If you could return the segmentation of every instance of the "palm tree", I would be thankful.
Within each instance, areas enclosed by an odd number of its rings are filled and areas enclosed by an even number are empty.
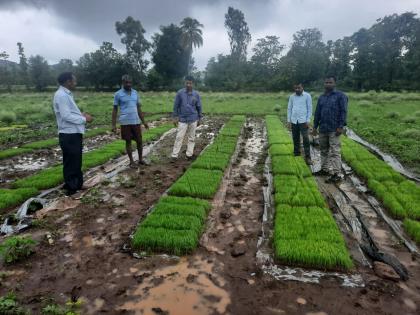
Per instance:
[[[181,23],[182,36],[181,39],[182,43],[181,43],[184,48],[188,50],[188,54],[189,58],[188,57],[187,73],[190,74],[190,66],[192,58],[192,54],[193,48],[197,48],[203,45],[202,30],[201,30],[204,26],[195,19],[189,17],[185,17]]]

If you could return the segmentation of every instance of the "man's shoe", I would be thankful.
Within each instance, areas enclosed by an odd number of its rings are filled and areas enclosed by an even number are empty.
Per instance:
[[[313,173],[313,175],[318,176],[329,176],[330,174],[326,171],[322,169],[318,171]]]
[[[194,155],[190,156],[186,156],[186,158],[188,161],[192,161],[194,159]]]
[[[141,160],[137,163],[142,166],[146,166],[150,164],[146,162],[147,161]]]
[[[342,178],[337,174],[334,174],[326,180],[327,183],[331,183],[332,184],[340,182]]]
[[[178,159],[177,157],[171,157],[170,160],[171,163],[175,163]]]
[[[77,191],[73,190],[65,190],[65,195],[67,196],[71,196],[75,194],[76,194]]]

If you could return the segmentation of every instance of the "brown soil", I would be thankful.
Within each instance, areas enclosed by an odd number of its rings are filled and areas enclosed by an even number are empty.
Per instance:
[[[182,258],[163,255],[133,257],[125,247],[136,224],[165,191],[184,171],[191,162],[181,159],[171,164],[168,158],[175,135],[161,142],[150,158],[153,163],[135,172],[127,169],[110,182],[104,182],[93,189],[82,199],[82,204],[67,202],[66,210],[47,213],[42,221],[42,227],[30,229],[29,233],[40,241],[35,254],[29,260],[10,266],[2,266],[5,276],[0,288],[0,295],[14,289],[20,301],[37,315],[48,297],[63,305],[70,298],[80,298],[84,301],[82,314],[329,314],[417,314],[420,303],[420,268],[416,262],[406,266],[411,274],[408,282],[395,282],[378,278],[370,268],[357,266],[353,273],[361,274],[366,287],[350,288],[341,286],[341,282],[333,277],[321,280],[320,284],[307,284],[295,281],[280,281],[262,272],[256,261],[257,242],[260,235],[264,200],[261,188],[264,183],[262,175],[264,156],[263,124],[261,120],[251,120],[244,129],[235,161],[226,174],[220,190],[213,202],[213,208],[209,216],[207,228],[201,240],[201,246],[191,255]],[[220,127],[221,120],[214,120],[208,123],[212,126],[197,139],[197,153],[209,142],[207,135]],[[54,241],[51,246],[44,236],[50,232]]]

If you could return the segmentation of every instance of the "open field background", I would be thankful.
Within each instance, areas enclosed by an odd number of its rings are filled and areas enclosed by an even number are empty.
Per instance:
[[[384,92],[378,93],[373,91],[365,93],[348,93],[349,101],[348,126],[353,129],[366,140],[378,146],[386,152],[395,155],[402,163],[415,171],[420,173],[420,97],[420,93],[392,93]],[[29,142],[54,137],[56,132],[55,120],[51,105],[52,93],[14,93],[1,95],[0,106],[0,148],[5,149]],[[208,115],[221,114],[238,114],[253,115],[280,114],[281,118],[285,120],[287,107],[288,91],[279,93],[201,93],[204,113]],[[95,119],[91,127],[105,127],[110,125],[113,97],[113,93],[75,92],[75,98],[81,109],[92,114]],[[149,119],[155,114],[162,113],[169,114],[172,110],[173,101],[175,93],[169,92],[149,92],[142,94],[143,111],[149,114]],[[314,110],[316,105],[317,97],[320,93],[310,91],[313,97]]]

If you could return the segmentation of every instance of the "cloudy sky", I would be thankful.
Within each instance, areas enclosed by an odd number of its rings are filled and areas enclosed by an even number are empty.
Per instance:
[[[220,53],[229,53],[229,43],[224,24],[224,16],[229,5],[243,11],[252,35],[252,45],[259,38],[269,35],[278,35],[283,44],[290,44],[293,34],[300,29],[317,27],[322,31],[324,40],[334,40],[353,33],[362,27],[369,27],[379,18],[390,14],[411,11],[420,15],[420,0],[245,0],[121,0],[117,1],[105,0],[0,0],[0,51],[6,50],[12,61],[18,61],[16,41],[22,42],[27,56],[38,54],[42,55],[52,64],[63,58],[77,60],[82,54],[96,50],[103,41],[110,41],[123,53],[123,47],[115,30],[115,22],[123,20],[129,15],[141,21],[147,32],[145,37],[149,38],[159,30],[159,26],[174,23],[178,24],[184,17],[190,16],[200,21],[204,26],[203,34],[204,46],[194,52],[194,58],[199,69],[204,69],[209,58]]]

